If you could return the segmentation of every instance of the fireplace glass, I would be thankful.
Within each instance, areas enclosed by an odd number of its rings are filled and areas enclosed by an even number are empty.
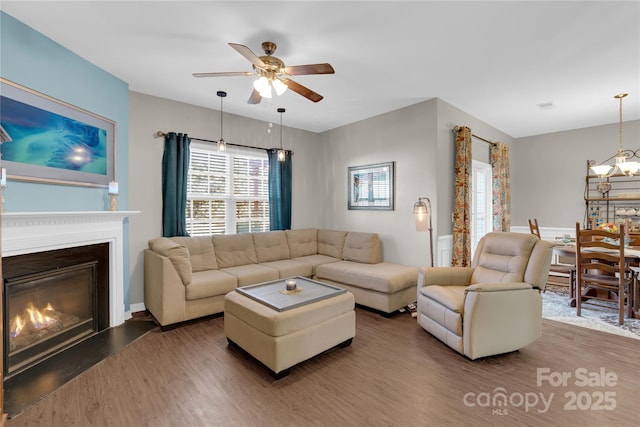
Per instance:
[[[61,350],[97,332],[96,297],[97,261],[92,261],[71,266],[53,269],[33,274],[5,279],[5,316],[4,320],[5,340],[5,368],[7,377],[17,373],[39,362]]]

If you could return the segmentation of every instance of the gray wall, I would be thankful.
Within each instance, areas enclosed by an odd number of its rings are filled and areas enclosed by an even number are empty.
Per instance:
[[[391,112],[325,132],[322,136],[322,144],[325,150],[325,167],[328,171],[322,197],[325,201],[326,218],[322,226],[342,230],[377,232],[383,241],[384,260],[412,265],[424,265],[428,259],[428,241],[425,233],[416,233],[413,215],[413,205],[420,196],[428,196],[434,202],[437,184],[436,173],[438,160],[436,134],[436,99]],[[395,183],[395,211],[347,210],[347,167],[378,163],[393,160],[396,168]]]
[[[613,124],[540,135],[518,139],[512,151],[511,163],[512,179],[512,225],[527,225],[527,218],[537,218],[541,227],[575,228],[576,221],[582,222],[585,210],[584,191],[588,159],[600,163],[616,153],[618,146],[618,124]],[[640,121],[623,122],[623,148],[636,150],[640,149]]]

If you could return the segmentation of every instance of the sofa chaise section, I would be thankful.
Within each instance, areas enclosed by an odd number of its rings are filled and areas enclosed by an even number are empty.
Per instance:
[[[343,260],[338,262],[319,265],[316,270],[316,278],[321,281],[345,288],[354,295],[357,304],[375,309],[388,314],[392,313],[416,300],[416,287],[419,269],[415,267],[382,261],[382,252],[380,239],[376,233],[368,233],[350,232],[346,235],[341,256]]]

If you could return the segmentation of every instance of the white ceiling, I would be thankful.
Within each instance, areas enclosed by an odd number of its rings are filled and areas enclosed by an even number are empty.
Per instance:
[[[220,110],[219,89],[227,92],[223,111],[269,122],[280,121],[276,108],[285,107],[284,125],[316,132],[320,132],[437,97],[515,138],[618,122],[618,101],[612,97],[619,92],[630,93],[624,102],[624,121],[640,119],[640,3],[636,1],[567,1],[563,2],[521,1],[420,1],[290,2],[148,1],[1,1],[2,10],[129,84],[129,90]],[[192,72],[251,71],[250,63],[226,43],[232,42],[246,45],[261,56],[261,42],[268,40],[279,45],[275,55],[289,65],[329,62],[337,70],[334,75],[297,76],[293,79],[326,97],[316,104],[290,91],[258,105],[247,104],[254,78],[245,76],[195,79]],[[553,108],[542,109],[537,104],[553,103]]]

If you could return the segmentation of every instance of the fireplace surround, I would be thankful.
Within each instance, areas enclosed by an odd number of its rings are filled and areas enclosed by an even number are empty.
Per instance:
[[[109,272],[108,299],[108,315],[110,327],[122,324],[125,320],[124,293],[124,250],[123,241],[124,219],[140,212],[136,211],[76,211],[72,212],[2,212],[2,256],[7,257],[25,254],[104,243],[108,243]]]

